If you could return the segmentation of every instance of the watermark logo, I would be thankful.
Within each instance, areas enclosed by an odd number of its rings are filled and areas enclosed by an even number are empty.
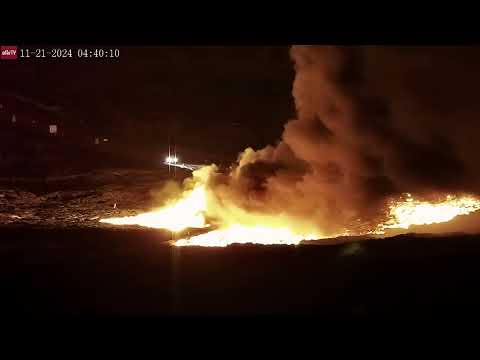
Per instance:
[[[18,57],[18,53],[17,46],[1,46],[0,49],[0,59],[5,60],[16,60]]]

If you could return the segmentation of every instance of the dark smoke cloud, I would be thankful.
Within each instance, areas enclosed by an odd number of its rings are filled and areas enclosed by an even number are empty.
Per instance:
[[[272,213],[284,213],[303,219],[307,218],[326,231],[334,232],[345,227],[351,228],[368,222],[382,215],[388,198],[407,192],[421,197],[443,193],[480,193],[480,171],[478,165],[480,122],[480,47],[403,47],[371,46],[349,47],[317,46],[294,46],[291,51],[296,73],[293,89],[297,118],[286,123],[281,142],[258,151],[248,149],[240,155],[237,166],[226,178],[220,175],[211,180],[217,187],[219,198],[233,200],[242,207]]]

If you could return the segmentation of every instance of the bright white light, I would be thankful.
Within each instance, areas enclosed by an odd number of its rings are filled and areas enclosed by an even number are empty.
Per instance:
[[[169,164],[173,164],[178,162],[179,159],[175,156],[168,156],[167,158],[166,156],[165,162]]]

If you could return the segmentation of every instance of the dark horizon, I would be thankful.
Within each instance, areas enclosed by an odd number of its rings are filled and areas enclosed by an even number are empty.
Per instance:
[[[230,46],[186,47],[166,46],[150,47],[119,47],[121,56],[117,59],[23,59],[19,61],[2,62],[2,81],[0,85],[0,94],[12,94],[31,99],[47,106],[59,106],[68,122],[80,122],[94,134],[107,134],[116,148],[112,157],[120,163],[131,164],[137,162],[145,167],[154,166],[154,157],[163,155],[169,142],[187,150],[188,155],[197,152],[210,158],[215,151],[219,160],[233,162],[238,154],[248,146],[260,148],[279,139],[283,126],[295,113],[291,91],[294,74],[288,47]]]

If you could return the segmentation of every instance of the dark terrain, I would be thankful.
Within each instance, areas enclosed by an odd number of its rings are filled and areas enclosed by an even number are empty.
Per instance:
[[[49,316],[55,314],[216,315],[271,314],[316,314],[331,318],[409,318],[439,316],[478,315],[480,295],[477,284],[480,267],[480,240],[478,236],[429,237],[404,235],[388,239],[362,241],[335,245],[267,246],[233,246],[226,248],[176,248],[168,245],[169,234],[161,231],[90,228],[49,229],[44,227],[6,226],[0,232],[0,256],[1,310],[4,316],[19,315]]]
[[[36,225],[60,227],[76,226],[91,227],[104,226],[98,219],[110,217],[128,216],[151,210],[162,205],[162,200],[156,194],[165,184],[166,180],[180,181],[190,174],[184,171],[173,172],[169,173],[167,168],[163,166],[157,169],[104,169],[77,174],[56,177],[32,178],[0,178],[0,225],[16,224],[21,225]]]

